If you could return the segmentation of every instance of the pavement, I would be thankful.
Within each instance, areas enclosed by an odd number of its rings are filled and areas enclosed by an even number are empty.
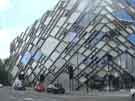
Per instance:
[[[40,93],[36,92],[31,89],[29,89],[25,91],[16,91],[11,88],[7,87],[3,87],[5,88],[0,88],[0,101],[131,101],[131,98],[128,92],[111,92],[113,93],[106,92],[102,93],[96,92],[92,94],[91,92],[91,94],[83,95],[76,92],[74,92],[62,95],[56,95],[44,93]]]

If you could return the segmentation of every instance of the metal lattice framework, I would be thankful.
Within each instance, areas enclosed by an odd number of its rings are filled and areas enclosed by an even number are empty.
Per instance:
[[[123,74],[127,73],[131,77],[135,78],[135,43],[129,39],[130,36],[134,36],[135,28],[135,5],[129,0],[94,0],[96,1],[90,0],[60,0],[52,11],[48,11],[38,20],[36,20],[34,24],[26,29],[27,30],[14,40],[16,44],[16,48],[13,54],[16,60],[16,64],[12,71],[15,77],[19,71],[24,70],[26,75],[27,80],[32,83],[37,81],[40,74],[44,74],[46,78],[49,77],[48,82],[53,84],[59,77],[63,72],[68,72],[66,67],[69,62],[74,68],[74,80],[80,82],[77,88],[79,89],[85,82],[89,81],[95,75],[99,75],[97,76],[103,77],[107,74],[117,75],[122,78]],[[108,56],[112,56],[111,60],[107,60]]]

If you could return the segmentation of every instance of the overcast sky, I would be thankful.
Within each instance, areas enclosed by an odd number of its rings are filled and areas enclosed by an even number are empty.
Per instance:
[[[23,31],[25,30],[27,26],[31,24],[38,18],[47,10],[53,8],[54,6],[58,1],[59,0],[0,0],[0,58],[7,58],[9,55],[9,50],[10,42],[18,35]]]

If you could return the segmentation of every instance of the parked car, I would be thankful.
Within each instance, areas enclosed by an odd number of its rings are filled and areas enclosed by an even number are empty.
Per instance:
[[[0,83],[0,88],[4,87],[4,85]]]
[[[131,90],[130,88],[130,93],[133,101],[134,101],[135,97],[135,89],[133,87]]]
[[[65,93],[65,89],[63,88],[61,84],[57,83],[58,84],[53,84],[55,85],[51,84],[47,87],[47,91],[48,93],[59,94],[64,94]]]

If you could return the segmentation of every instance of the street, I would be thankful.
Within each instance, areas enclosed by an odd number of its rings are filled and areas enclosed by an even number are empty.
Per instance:
[[[126,95],[117,95],[119,94],[115,95],[114,93],[114,95],[94,96],[85,96],[69,95],[55,95],[43,93],[39,93],[32,91],[34,90],[20,91],[14,91],[13,89],[9,88],[0,88],[0,99],[1,97],[0,101],[131,101],[131,99],[129,95],[128,94]]]

